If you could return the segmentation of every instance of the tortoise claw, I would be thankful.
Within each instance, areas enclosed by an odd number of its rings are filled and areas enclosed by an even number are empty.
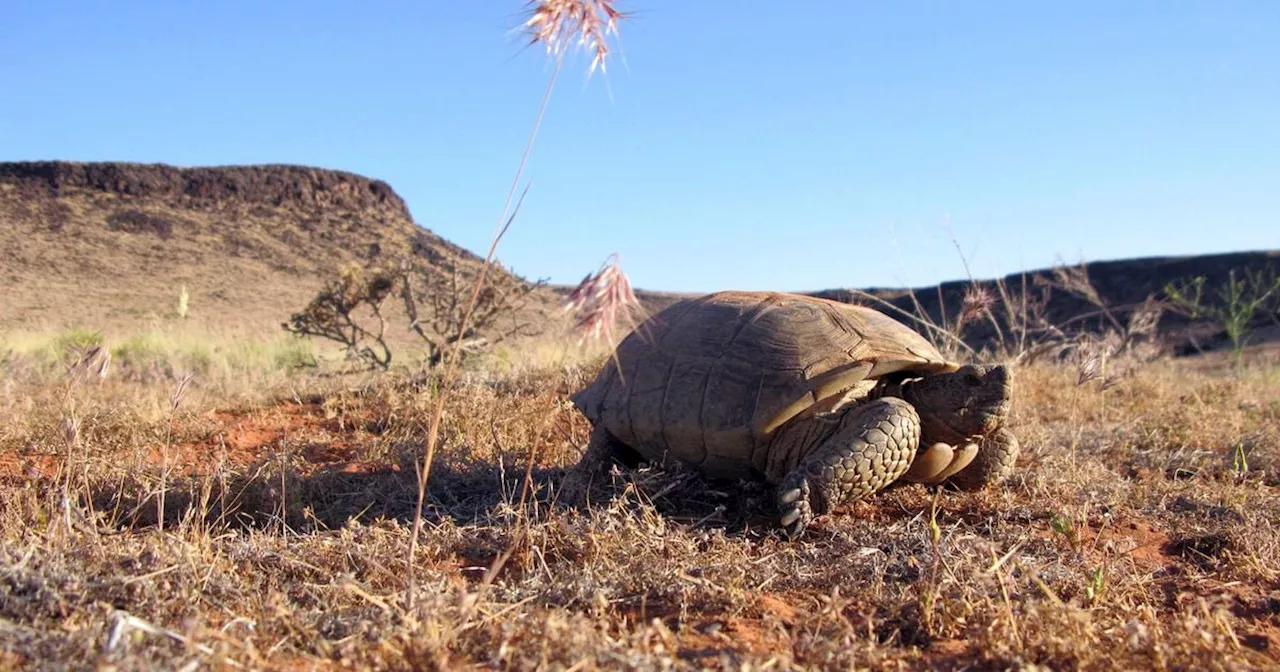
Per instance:
[[[798,478],[789,479],[778,491],[777,499],[780,514],[778,521],[788,539],[795,539],[801,535],[814,516],[810,501],[810,489],[807,479],[797,474]],[[790,482],[797,479],[798,483]]]
[[[813,517],[809,509],[807,502],[790,510],[781,517],[780,522],[784,533],[789,540],[793,540],[797,538],[802,534]]]

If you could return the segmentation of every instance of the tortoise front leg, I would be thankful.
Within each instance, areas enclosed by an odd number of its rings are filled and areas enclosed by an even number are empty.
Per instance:
[[[1015,435],[1006,428],[1002,427],[980,441],[976,455],[968,466],[951,476],[947,482],[951,483],[962,490],[979,490],[987,486],[999,484],[1008,478],[1013,472],[1017,458],[1020,452],[1020,445]]]
[[[642,457],[638,453],[615,437],[602,425],[595,425],[585,451],[577,464],[567,470],[562,480],[559,501],[574,506],[584,503],[592,481],[597,477],[607,474],[611,465],[616,462],[626,466],[632,466],[638,463]]]
[[[859,499],[884,488],[908,470],[916,453],[920,437],[920,422],[918,414],[908,402],[896,397],[886,397],[851,408],[841,420],[841,427],[789,472],[778,487],[779,522],[789,538],[797,538],[817,515],[822,515],[839,505]]]

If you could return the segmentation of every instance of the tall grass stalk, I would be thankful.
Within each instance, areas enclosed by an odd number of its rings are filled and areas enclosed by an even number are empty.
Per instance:
[[[162,448],[160,482],[157,500],[157,532],[163,534],[165,519],[165,504],[170,466],[169,461],[172,447],[173,431],[177,412],[188,384],[193,376],[187,372],[176,384],[170,397],[169,412],[165,442]]]
[[[523,26],[530,35],[530,44],[543,43],[554,57],[551,71],[534,122],[512,180],[482,267],[473,285],[469,300],[458,330],[456,342],[461,342],[466,333],[493,260],[498,245],[517,215],[529,186],[525,187],[512,210],[512,202],[534,144],[562,66],[566,47],[572,34],[578,36],[578,43],[595,51],[589,71],[599,67],[603,70],[607,54],[607,34],[616,32],[617,21],[626,16],[613,8],[613,0],[542,0],[529,3],[533,8]],[[459,348],[450,346],[445,356],[444,371],[434,397],[422,462],[416,466],[417,485],[416,502],[406,565],[406,610],[412,610],[415,585],[414,563],[422,525],[422,509],[439,438],[439,430],[446,401],[457,373]],[[494,567],[506,557],[508,553],[500,556]],[[492,568],[488,575],[497,573]]]

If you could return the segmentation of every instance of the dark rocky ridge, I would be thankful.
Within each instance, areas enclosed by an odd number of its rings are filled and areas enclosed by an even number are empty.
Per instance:
[[[177,167],[168,165],[113,162],[80,163],[53,161],[0,163],[0,183],[15,184],[23,196],[45,195],[57,198],[70,188],[106,192],[127,196],[172,201],[176,200],[253,203],[303,209],[324,208],[383,211],[410,218],[409,209],[388,183],[347,172],[283,164],[215,167]]]

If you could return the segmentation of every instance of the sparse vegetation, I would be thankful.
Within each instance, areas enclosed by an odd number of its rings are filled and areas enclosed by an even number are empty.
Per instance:
[[[603,360],[491,376],[479,369],[454,387],[426,500],[413,610],[402,606],[402,557],[413,517],[423,412],[432,394],[401,373],[350,391],[309,374],[275,390],[276,400],[242,405],[202,396],[169,411],[173,386],[121,381],[114,361],[106,377],[46,378],[41,386],[75,394],[77,426],[69,444],[58,405],[21,409],[27,423],[0,428],[0,598],[11,664],[93,661],[127,670],[227,660],[250,668],[459,666],[718,669],[964,666],[1092,669],[1182,667],[1261,669],[1275,666],[1280,594],[1280,388],[1262,376],[1229,376],[1167,358],[1151,362],[1108,390],[1076,384],[1075,367],[1049,360],[1021,367],[1016,423],[1025,454],[1009,487],[976,493],[942,492],[907,485],[851,506],[821,522],[799,543],[772,535],[766,490],[705,481],[688,472],[645,469],[625,474],[593,509],[566,509],[556,504],[558,477],[587,439],[587,423],[563,401]],[[148,417],[132,408],[144,388],[163,392],[162,412]],[[164,534],[156,526],[168,447]]]
[[[1016,287],[1001,279],[989,282],[969,280],[953,318],[948,316],[946,300],[939,296],[937,318],[930,314],[911,290],[907,292],[913,309],[909,310],[864,290],[848,290],[850,298],[882,310],[914,326],[950,358],[981,357],[1026,364],[1042,360],[1061,360],[1076,365],[1078,372],[1077,385],[1100,379],[1104,388],[1113,385],[1119,378],[1132,374],[1134,368],[1163,354],[1157,329],[1164,306],[1151,294],[1141,302],[1119,308],[1110,306],[1091,283],[1086,264],[1058,266],[1030,280],[1025,273]],[[1089,308],[1063,321],[1054,321],[1049,315],[1055,292],[1082,299]]]
[[[1216,291],[1216,297],[1205,297],[1206,278],[1202,275],[1186,280],[1166,284],[1165,292],[1173,305],[1192,319],[1208,318],[1221,326],[1230,342],[1234,358],[1238,366],[1242,361],[1242,353],[1255,320],[1261,317],[1270,319],[1273,323],[1280,324],[1280,278],[1272,269],[1246,270],[1240,278],[1233,269],[1228,278]]]

